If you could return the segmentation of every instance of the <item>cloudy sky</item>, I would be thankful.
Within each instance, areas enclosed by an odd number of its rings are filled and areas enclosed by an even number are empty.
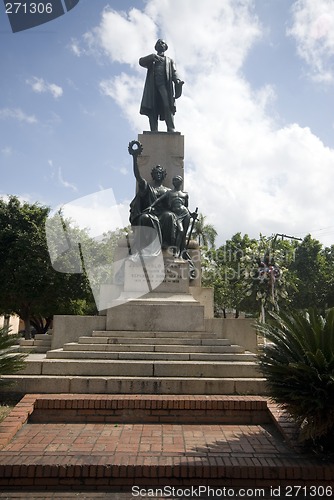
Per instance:
[[[0,4],[1,69],[0,132],[0,195],[13,194],[31,202],[37,201],[53,208],[68,204],[76,209],[72,212],[82,225],[89,226],[106,215],[106,193],[113,193],[126,226],[128,206],[135,190],[131,159],[127,151],[128,142],[149,128],[147,118],[139,115],[139,107],[146,71],[138,65],[139,57],[151,53],[157,38],[162,37],[169,43],[168,55],[176,61],[179,73],[185,82],[183,95],[177,102],[176,127],[185,137],[185,187],[189,194],[191,208],[198,207],[219,232],[218,244],[238,232],[255,237],[280,233],[301,237],[309,233],[326,245],[334,244],[334,0],[81,0],[74,9],[52,22],[18,33],[12,33],[3,4]]]

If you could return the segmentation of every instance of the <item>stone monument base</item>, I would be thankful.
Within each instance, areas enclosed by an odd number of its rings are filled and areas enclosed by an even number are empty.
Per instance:
[[[163,332],[174,331],[184,332],[193,331],[204,331],[204,307],[197,302],[190,293],[184,294],[157,293],[152,292],[141,298],[132,300],[107,310],[106,329],[112,331],[159,331]]]
[[[161,255],[150,260],[146,259],[141,261],[138,257],[134,262],[130,258],[125,264],[124,292],[143,292],[143,294],[150,292],[183,293],[189,293],[189,266],[187,261],[177,258],[167,257]]]
[[[189,291],[189,266],[187,261],[178,258],[164,257],[144,264],[138,260],[134,262],[130,260],[125,264],[124,291],[119,298],[119,306],[115,300],[115,306],[107,310],[106,330],[147,331],[204,331],[204,306],[197,301]],[[139,291],[143,291],[143,295],[138,297]],[[132,293],[134,298],[130,298]]]

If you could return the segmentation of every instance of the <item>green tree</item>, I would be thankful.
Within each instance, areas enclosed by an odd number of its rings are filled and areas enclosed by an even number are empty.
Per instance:
[[[334,245],[330,246],[332,247],[327,247],[322,251],[325,263],[325,277],[324,277],[326,284],[326,304],[328,308],[334,307]]]
[[[86,303],[91,305],[93,301],[86,277],[82,274],[64,274],[58,273],[52,268],[47,245],[45,231],[45,224],[50,208],[41,205],[22,202],[15,196],[10,196],[8,201],[0,200],[0,273],[2,280],[2,285],[0,289],[0,312],[8,314],[15,313],[24,321],[26,338],[30,338],[31,322],[37,327],[45,329],[54,314],[74,314]]]
[[[332,278],[328,276],[326,271],[328,268],[328,260],[320,242],[307,235],[302,242],[297,246],[295,254],[295,259],[291,266],[291,270],[295,273],[298,292],[295,296],[292,305],[295,309],[305,309],[311,307],[315,307],[323,312],[327,305],[327,301],[329,293],[330,283],[328,283],[328,278],[333,283]]]
[[[205,247],[201,252],[202,281],[202,286],[213,288],[214,294],[214,311],[216,316],[220,316],[222,312],[226,316],[225,309],[226,307],[225,302],[225,298],[227,294],[227,282],[224,278],[222,267],[218,261],[216,251],[213,249],[207,250]]]
[[[215,247],[215,240],[217,236],[217,232],[213,225],[206,223],[206,218],[203,214],[199,214],[194,226],[193,234],[192,236],[197,239],[200,246],[208,246]]]
[[[266,313],[272,310],[279,311],[280,307],[285,306],[290,302],[296,290],[295,283],[296,279],[294,274],[290,267],[294,259],[295,252],[294,245],[287,241],[276,240],[276,236],[267,237],[260,234],[259,240],[253,240],[242,258],[242,262],[243,270],[242,274],[244,282],[245,296],[243,303],[245,310],[258,310],[261,321],[265,321]]]
[[[206,286],[212,286],[214,289],[215,309],[225,314],[226,309],[234,309],[237,318],[240,311],[265,316],[265,310],[278,307],[278,301],[282,305],[289,300],[287,290],[290,296],[295,290],[293,273],[288,268],[294,256],[294,247],[287,241],[276,241],[275,237],[269,237],[260,236],[259,240],[250,238],[247,234],[242,236],[240,232],[236,234],[222,246],[217,249],[209,249],[204,253],[203,266],[203,281]],[[275,274],[275,282],[271,283],[267,266],[262,265],[266,257],[271,261],[275,261],[275,265],[279,268],[279,276]]]
[[[253,308],[250,304],[245,291],[244,278],[246,269],[245,265],[247,264],[246,257],[248,255],[252,255],[257,244],[256,240],[251,238],[246,234],[242,236],[240,232],[232,236],[231,240],[227,240],[223,248],[223,255],[225,255],[225,274],[228,284],[227,295],[225,300],[229,307],[235,309],[235,316],[238,317],[241,310],[248,312],[253,312]]]
[[[208,273],[205,267],[204,277],[208,287],[210,280],[214,290],[215,308],[219,315],[223,314],[225,318],[227,309],[234,309],[236,318],[238,316],[245,298],[245,294],[243,280],[243,266],[242,261],[248,249],[256,240],[251,240],[247,235],[241,236],[241,233],[237,233],[223,245],[216,249],[210,249],[207,253],[207,257],[211,262],[211,273]]]

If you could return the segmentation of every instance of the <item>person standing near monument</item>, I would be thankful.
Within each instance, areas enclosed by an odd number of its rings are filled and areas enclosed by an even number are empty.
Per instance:
[[[147,69],[147,74],[140,109],[140,114],[147,115],[149,118],[150,127],[151,131],[158,131],[158,118],[166,122],[168,132],[175,132],[174,117],[176,110],[175,103],[175,99],[181,96],[182,92],[182,87],[184,83],[177,74],[175,64],[173,60],[165,55],[165,51],[169,48],[167,44],[164,40],[160,39],[156,41],[155,49],[158,54],[152,54],[139,58],[139,64]]]

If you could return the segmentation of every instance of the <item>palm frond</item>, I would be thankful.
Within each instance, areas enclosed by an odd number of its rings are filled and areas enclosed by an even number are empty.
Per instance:
[[[24,361],[27,355],[26,354],[13,351],[13,348],[18,341],[18,336],[10,334],[8,328],[0,328],[0,384],[4,384],[6,383],[5,379],[1,379],[2,375],[6,375],[14,373],[21,370],[24,366]]]
[[[258,332],[268,340],[259,358],[260,367],[267,380],[271,397],[291,414],[299,425],[301,440],[311,440],[315,443],[327,444],[333,442],[330,438],[334,433],[334,310],[330,310],[324,318],[316,310],[312,309],[305,312],[277,313],[271,313],[271,317],[267,324],[258,323]]]

